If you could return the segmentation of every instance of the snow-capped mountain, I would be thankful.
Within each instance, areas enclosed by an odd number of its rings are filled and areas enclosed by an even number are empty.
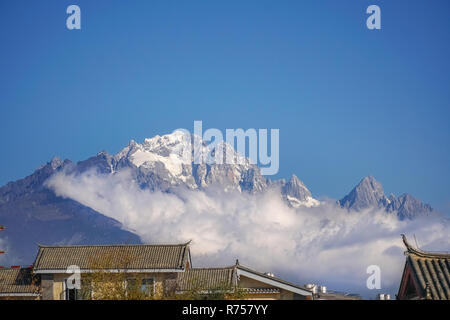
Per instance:
[[[101,175],[115,175],[125,171],[127,179],[131,177],[131,181],[141,188],[153,191],[158,190],[169,193],[176,193],[178,188],[187,188],[191,190],[206,190],[210,188],[220,188],[226,198],[226,192],[261,193],[269,189],[276,190],[289,206],[295,208],[320,206],[321,202],[315,199],[302,181],[295,174],[287,181],[283,179],[273,181],[262,176],[259,168],[234,150],[231,146],[224,144],[212,148],[200,139],[182,132],[175,132],[171,134],[145,139],[142,144],[132,141],[116,154],[112,155],[104,151],[86,160],[74,163],[69,160],[62,161],[56,157],[29,176],[0,187],[0,222],[8,228],[2,233],[12,245],[12,253],[17,252],[21,255],[14,257],[17,263],[30,263],[34,257],[37,243],[50,244],[139,243],[140,239],[135,233],[123,230],[119,222],[72,199],[57,196],[53,189],[49,188],[46,182],[60,173],[77,176],[93,171]],[[394,196],[386,197],[382,185],[372,177],[365,177],[348,195],[338,202],[340,206],[357,211],[367,208],[383,208],[388,212],[395,212],[400,219],[408,219],[431,214],[432,208],[406,193],[398,198]],[[208,160],[216,159],[222,151],[224,155],[224,163],[193,161],[203,157]],[[235,163],[229,165],[225,159],[234,159]],[[193,145],[198,147],[199,152],[193,153]]]
[[[236,152],[230,145],[223,143],[212,148],[195,136],[179,131],[169,134],[146,139],[140,144],[132,140],[128,145],[115,155],[111,155],[106,152],[102,152],[93,157],[79,163],[72,169],[81,172],[94,169],[101,173],[109,173],[113,174],[122,170],[131,170],[134,178],[141,188],[169,192],[176,187],[186,187],[192,190],[201,190],[210,187],[218,187],[226,191],[235,190],[242,192],[256,193],[272,188],[280,188],[282,197],[290,204],[295,207],[303,205],[308,206],[314,206],[320,203],[313,198],[309,190],[294,174],[287,183],[284,179],[273,181],[261,175],[259,167],[251,163],[249,159]],[[217,163],[216,158],[217,153],[222,151],[224,156],[222,163]],[[194,151],[193,145],[198,146],[198,155]],[[202,156],[205,161],[193,161]],[[226,160],[233,158],[233,162]]]
[[[291,206],[296,207],[304,206],[309,207],[317,206],[321,203],[319,201],[313,198],[310,192],[301,180],[294,174],[287,183],[282,182],[282,193],[285,198]]]
[[[412,219],[421,216],[427,216],[432,214],[433,210],[430,205],[423,203],[409,194],[403,194],[397,198],[392,193],[388,198],[385,194],[381,183],[371,176],[367,176],[361,180],[359,184],[346,196],[338,201],[341,207],[358,211],[369,208],[381,208],[389,212],[396,212],[400,219]]]

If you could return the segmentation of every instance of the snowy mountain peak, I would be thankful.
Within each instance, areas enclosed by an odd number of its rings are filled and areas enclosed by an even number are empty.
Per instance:
[[[191,135],[185,132],[179,130],[166,135],[160,136],[158,135],[152,138],[148,138],[144,139],[143,146],[146,150],[151,151],[157,151],[162,148],[172,149],[178,146],[184,146],[188,147],[191,143]]]
[[[303,188],[307,189],[306,188],[306,187],[302,181],[294,174],[293,174],[290,179],[288,183],[293,186]]]
[[[312,198],[311,194],[302,181],[293,175],[287,184],[284,180],[273,181],[262,176],[258,166],[251,164],[249,159],[235,151],[233,147],[224,142],[216,145],[209,145],[199,137],[182,131],[176,131],[170,134],[145,139],[142,144],[132,140],[129,144],[116,154],[112,156],[106,153],[100,153],[86,160],[78,162],[74,170],[79,173],[93,169],[102,174],[113,174],[125,170],[130,170],[133,179],[141,188],[145,188],[170,192],[175,187],[186,187],[191,190],[204,189],[214,186],[229,191],[235,190],[241,192],[258,193],[279,185],[281,193],[285,200],[294,205],[313,205],[318,201]],[[225,156],[222,162],[215,161],[221,153]],[[230,159],[234,162],[228,163]]]
[[[282,186],[282,192],[289,204],[294,207],[298,207],[302,205],[309,207],[319,205],[319,201],[313,198],[310,192],[302,181],[294,174],[293,174],[288,182]]]
[[[194,165],[204,165],[207,163],[213,166],[216,165],[215,161],[219,151],[224,153],[224,161],[217,161],[217,165],[222,165],[228,157],[228,159],[239,159],[237,163],[246,167],[241,169],[251,169],[249,165],[249,160],[235,152],[233,148],[225,143],[218,144],[212,148],[199,138],[186,132],[178,130],[172,133],[161,136],[158,135],[152,138],[146,138],[142,144],[137,143],[132,140],[129,145],[120,151],[115,157],[116,162],[127,163],[131,164],[138,168],[154,169],[157,167],[163,170],[174,179],[183,180],[185,183],[187,178]]]
[[[240,155],[231,147],[224,143],[211,148],[201,138],[184,131],[177,130],[170,134],[148,138],[141,144],[132,140],[129,145],[113,156],[113,160],[111,172],[115,172],[125,167],[133,170],[141,186],[156,189],[166,190],[178,186],[185,186],[191,189],[203,188],[215,184],[221,185],[227,190],[236,189],[240,191],[247,190],[252,192],[256,190],[262,190],[266,188],[265,178],[261,176],[257,166],[252,166],[246,158]],[[215,162],[218,150],[230,158],[242,159],[241,164],[227,164],[223,162]]]
[[[301,200],[306,200],[307,197],[311,197],[311,194],[302,181],[294,174],[293,174],[290,179],[284,186],[284,194],[292,196]]]

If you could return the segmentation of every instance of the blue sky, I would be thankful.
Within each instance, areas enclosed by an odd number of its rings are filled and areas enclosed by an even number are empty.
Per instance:
[[[280,128],[280,171],[277,177],[288,177],[295,172],[316,196],[342,197],[363,177],[370,174],[382,182],[387,193],[410,193],[444,212],[450,212],[449,130],[450,76],[449,1],[362,1],[248,1],[81,1],[4,1],[0,3],[0,172],[0,185],[25,176],[55,155],[78,162],[104,149],[115,154],[133,138],[138,141],[182,127],[193,130],[193,120],[202,120],[204,128]],[[66,7],[71,4],[80,5],[82,13],[82,31],[66,30]],[[365,27],[366,9],[371,3],[381,6],[382,30],[370,31]]]

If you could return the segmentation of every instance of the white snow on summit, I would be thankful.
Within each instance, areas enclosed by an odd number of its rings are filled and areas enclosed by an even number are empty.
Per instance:
[[[124,148],[114,156],[114,162],[118,168],[125,167],[131,167],[139,171],[137,177],[141,185],[149,186],[153,189],[162,187],[165,191],[169,186],[186,186],[191,189],[200,189],[219,184],[226,191],[237,190],[241,192],[246,191],[253,193],[263,191],[270,187],[272,182],[261,175],[259,167],[224,141],[216,144],[208,144],[198,136],[192,135],[186,131],[174,131],[173,133],[146,139],[140,144],[131,139],[128,146]],[[303,183],[296,177],[287,184],[281,181],[282,194],[289,196],[285,199],[294,207],[304,206],[310,207],[319,205],[319,201],[313,198]]]

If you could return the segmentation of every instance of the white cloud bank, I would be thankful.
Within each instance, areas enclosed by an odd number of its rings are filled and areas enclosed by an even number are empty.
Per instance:
[[[423,249],[436,250],[448,250],[450,246],[450,224],[444,219],[438,218],[409,221],[399,221],[394,215],[379,211],[349,212],[338,207],[331,201],[314,208],[289,208],[282,199],[277,189],[255,195],[236,193],[224,193],[218,190],[196,191],[181,189],[172,194],[142,190],[131,180],[129,172],[125,171],[112,175],[99,175],[91,171],[77,176],[60,173],[52,177],[46,184],[58,194],[75,200],[121,222],[125,229],[135,232],[147,243],[181,243],[192,239],[193,266],[224,266],[234,264],[236,257],[242,264],[263,272],[268,271],[299,284],[316,283],[325,285],[331,289],[356,292],[372,299],[377,292],[366,289],[366,270],[369,265],[377,265],[381,267],[382,288],[379,292],[396,293],[405,259],[400,234],[405,233],[412,241],[414,234]]]

